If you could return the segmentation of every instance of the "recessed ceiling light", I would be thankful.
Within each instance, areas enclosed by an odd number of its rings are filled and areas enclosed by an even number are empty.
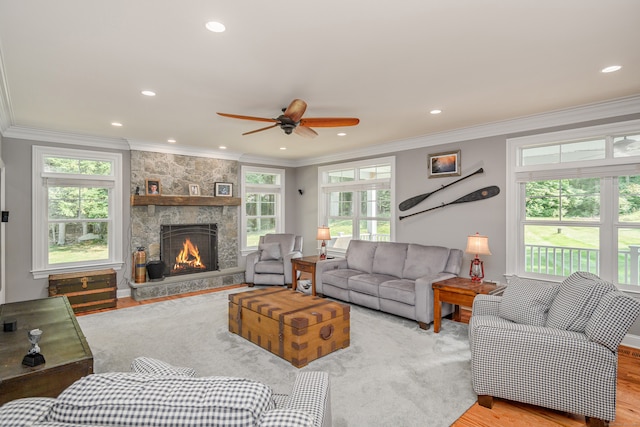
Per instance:
[[[122,127],[123,125],[122,123],[116,122],[112,122],[111,125],[115,127]]]
[[[156,96],[156,93],[152,91],[148,90],[144,90],[140,92],[142,93],[140,94],[151,97]]]
[[[220,148],[219,149],[223,150],[227,149],[227,147],[222,145],[218,147]]]
[[[284,147],[280,147],[280,150],[285,150],[288,148]]]
[[[205,27],[210,31],[218,33],[224,32],[227,28],[222,23],[214,21],[211,21],[206,23]]]
[[[348,135],[344,132],[341,132],[336,135],[338,136],[344,136]]]
[[[442,110],[438,109],[434,109],[430,111],[430,114],[435,115],[442,113]]]
[[[167,142],[173,144],[177,142],[175,139],[168,139]]]
[[[609,73],[617,71],[621,69],[623,67],[619,65],[613,65],[604,68],[600,71],[603,73]]]

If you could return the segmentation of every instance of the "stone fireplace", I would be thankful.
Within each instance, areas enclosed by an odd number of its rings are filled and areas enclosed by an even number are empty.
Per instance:
[[[169,204],[158,203],[141,206],[131,203],[131,229],[130,252],[134,252],[137,247],[161,247],[160,252],[169,244],[163,241],[163,226],[168,224],[187,227],[215,225],[216,247],[211,247],[209,241],[201,241],[202,236],[190,241],[192,245],[197,245],[200,256],[205,248],[211,253],[215,252],[215,259],[201,260],[207,267],[205,271],[191,269],[190,274],[165,274],[164,280],[138,284],[129,282],[133,299],[141,300],[244,283],[244,268],[239,267],[239,205],[211,205],[197,203],[198,196],[189,197],[189,185],[198,184],[202,198],[213,198],[215,182],[226,182],[234,184],[234,197],[238,190],[238,161],[228,160],[131,150],[131,196],[135,193],[136,187],[145,188],[145,179],[159,180],[161,187],[161,196],[155,196],[163,200],[178,200]],[[147,261],[161,258],[170,269],[174,265],[166,258],[178,256],[148,253]],[[169,243],[183,249],[184,240]],[[187,264],[193,261],[187,247]],[[210,229],[205,234],[214,232]]]

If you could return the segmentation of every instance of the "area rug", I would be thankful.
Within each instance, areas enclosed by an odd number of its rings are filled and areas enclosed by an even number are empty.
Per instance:
[[[471,388],[470,357],[466,325],[444,319],[440,334],[433,333],[433,327],[426,331],[420,329],[416,322],[357,306],[351,305],[351,345],[314,361],[301,369],[228,331],[228,295],[248,289],[239,288],[229,290],[82,316],[78,320],[94,355],[94,372],[128,371],[131,361],[137,356],[150,356],[176,365],[194,367],[198,376],[233,376],[250,378],[270,385],[276,393],[288,393],[298,371],[326,371],[330,373],[333,426],[449,426],[475,403],[476,396]]]

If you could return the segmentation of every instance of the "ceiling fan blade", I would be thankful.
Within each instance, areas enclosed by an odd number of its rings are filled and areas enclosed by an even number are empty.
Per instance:
[[[305,111],[306,111],[307,105],[305,101],[298,99],[294,99],[287,108],[283,114],[287,117],[296,122],[300,121]]]
[[[299,135],[304,137],[313,138],[317,136],[318,135],[316,131],[308,127],[298,125],[295,129],[294,132]]]
[[[278,126],[278,123],[276,123],[276,124],[262,128],[247,132],[242,134],[243,136],[255,133],[273,128]]]
[[[217,114],[221,116],[239,119],[258,121],[269,122],[278,122],[278,120],[277,119],[248,116],[225,113],[222,113],[218,112]]]
[[[328,118],[309,118],[301,119],[299,125],[302,126],[325,127],[332,127],[353,126],[359,123],[359,118]]]

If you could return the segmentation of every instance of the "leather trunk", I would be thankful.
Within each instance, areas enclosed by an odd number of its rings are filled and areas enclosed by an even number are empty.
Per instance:
[[[49,276],[49,296],[66,295],[75,314],[108,308],[115,308],[117,304],[117,289],[116,274],[113,269],[105,269],[96,271],[76,273],[58,274]]]
[[[350,309],[348,305],[286,289],[259,289],[229,295],[229,331],[239,335],[255,344],[288,361],[294,366],[300,368],[315,360],[332,352],[350,346]]]

